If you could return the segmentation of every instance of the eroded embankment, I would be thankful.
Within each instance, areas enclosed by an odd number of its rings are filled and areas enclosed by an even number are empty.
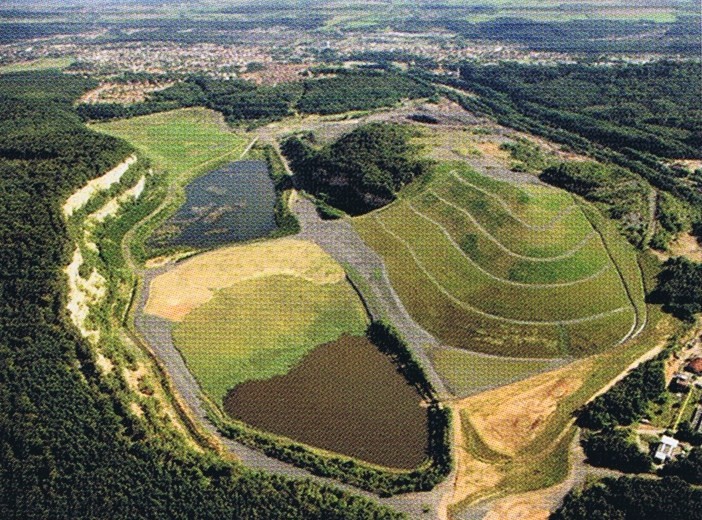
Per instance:
[[[63,212],[64,216],[69,217],[76,211],[85,205],[92,196],[100,191],[104,191],[120,181],[131,165],[137,161],[136,155],[132,155],[114,168],[106,173],[102,176],[90,181],[83,187],[71,195],[66,201],[63,206]]]

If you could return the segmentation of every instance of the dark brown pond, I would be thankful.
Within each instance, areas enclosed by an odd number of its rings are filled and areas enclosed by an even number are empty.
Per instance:
[[[344,336],[337,341],[317,347],[286,375],[260,381],[251,381],[239,385],[229,392],[224,401],[225,411],[231,416],[257,428],[288,437],[297,441],[384,466],[405,469],[414,468],[424,460],[427,438],[427,412],[420,404],[420,396],[397,371],[393,363],[364,337]]]

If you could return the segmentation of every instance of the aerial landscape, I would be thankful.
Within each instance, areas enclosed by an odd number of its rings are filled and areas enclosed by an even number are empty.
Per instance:
[[[381,0],[366,2],[291,0],[10,0],[0,3],[0,269],[0,519],[143,518],[522,520],[702,520],[702,5],[699,0],[522,0]]]

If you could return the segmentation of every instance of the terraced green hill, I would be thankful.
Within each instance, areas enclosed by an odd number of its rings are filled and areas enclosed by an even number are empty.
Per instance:
[[[525,357],[579,357],[601,351],[628,338],[639,330],[645,319],[643,286],[634,251],[594,209],[563,191],[541,185],[518,185],[495,180],[474,172],[463,163],[447,163],[440,166],[430,179],[407,189],[397,201],[384,209],[356,219],[355,225],[365,240],[383,256],[395,288],[409,311],[420,324],[448,345],[491,354]]]

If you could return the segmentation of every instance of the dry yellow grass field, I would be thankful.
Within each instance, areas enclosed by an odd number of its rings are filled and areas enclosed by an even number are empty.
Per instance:
[[[229,247],[199,255],[188,260],[153,280],[150,287],[150,295],[145,309],[146,313],[179,322],[192,310],[210,301],[217,290],[228,288],[241,281],[277,275],[286,275],[295,276],[319,284],[331,284],[341,281],[345,275],[343,269],[316,244],[300,240],[286,238],[272,241]]]

